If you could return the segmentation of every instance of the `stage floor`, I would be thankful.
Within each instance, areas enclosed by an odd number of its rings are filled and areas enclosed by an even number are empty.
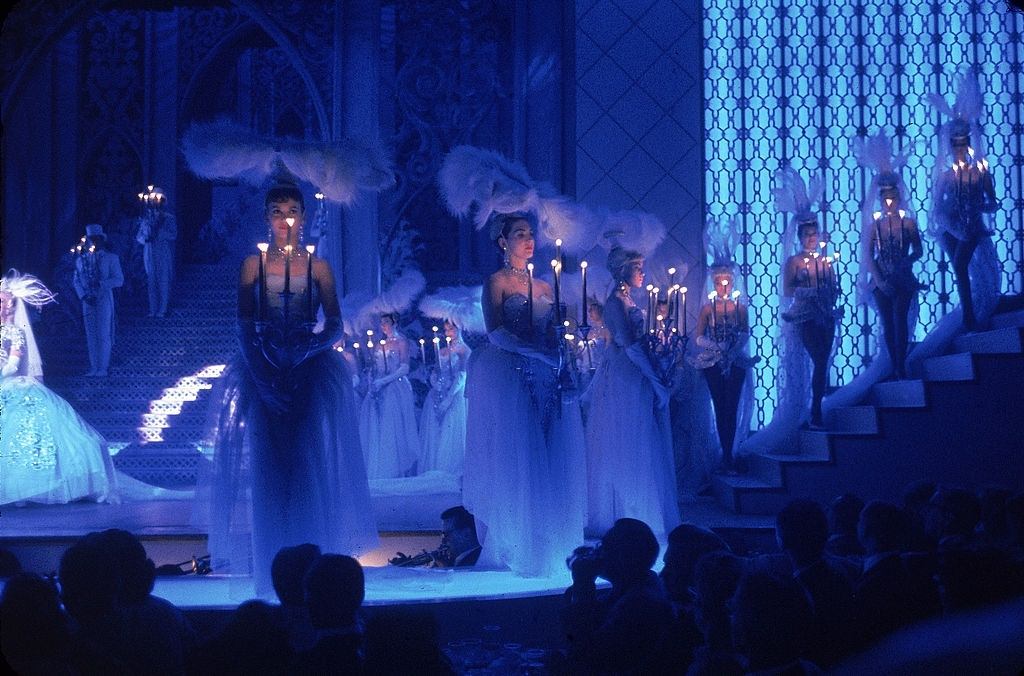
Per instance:
[[[77,538],[89,532],[111,528],[125,529],[137,535],[156,565],[183,563],[207,553],[206,533],[192,524],[192,501],[179,496],[175,499],[127,500],[119,504],[74,503],[65,505],[10,505],[0,508],[0,546],[13,551],[25,569],[44,574],[55,572],[65,549]],[[506,570],[398,568],[387,564],[399,551],[412,555],[438,547],[440,531],[428,528],[401,531],[381,529],[380,546],[359,558],[366,571],[366,605],[412,604],[466,601],[502,600],[560,594],[571,582],[568,571],[550,578],[520,578]],[[202,576],[160,577],[154,592],[182,608],[215,610],[232,608],[255,595],[250,577],[213,574]],[[683,521],[716,529],[729,540],[750,542],[751,537],[768,542],[774,524],[772,517],[736,515],[723,509],[711,498],[694,498],[680,503]],[[432,503],[419,521],[441,523]],[[579,543],[566,543],[566,556],[570,553]]]

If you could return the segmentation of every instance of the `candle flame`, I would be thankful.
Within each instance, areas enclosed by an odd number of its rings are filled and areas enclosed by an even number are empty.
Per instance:
[[[581,269],[585,269],[588,267],[588,263],[586,260],[582,260],[580,264]]]
[[[554,269],[557,269],[558,265],[558,263],[557,259],[552,259],[550,263],[551,263],[551,267]]]
[[[681,287],[680,290],[681,293],[686,294],[688,289],[686,288],[688,287]]]
[[[262,253],[266,253],[267,252],[269,247],[268,243],[258,243],[257,246],[258,250]]]
[[[645,287],[648,292],[652,292],[654,288],[653,284],[649,284]]]
[[[295,218],[293,217],[288,217],[284,219],[289,227],[289,228],[293,227],[295,222]]]
[[[562,241],[560,238],[555,240],[555,244],[559,247],[562,246]]]
[[[319,200],[323,200],[325,196],[322,192],[318,192],[316,193],[315,194],[315,199]]]
[[[360,348],[360,344],[359,342],[356,342],[352,344],[355,349],[359,349]]]
[[[374,341],[370,340],[368,340],[367,343],[367,347],[369,348],[373,348],[375,344]]]
[[[439,327],[435,325],[436,326],[432,326],[432,332],[436,333],[439,329]]]
[[[720,282],[723,287],[724,287],[728,286],[729,282],[727,279],[724,279]]]
[[[899,210],[899,214],[901,218],[904,218],[906,213],[906,211],[904,210]]]
[[[367,329],[366,334],[368,336],[373,336],[375,331]]]
[[[877,211],[873,213],[873,217],[875,221],[876,220],[880,219],[881,215],[882,215],[881,212],[877,212]]]
[[[565,338],[567,341],[571,341],[575,340],[575,336],[572,334],[567,333],[566,335],[565,333]]]
[[[150,193],[152,193],[154,190],[155,186],[153,185],[148,185],[147,188]]]
[[[989,162],[988,164],[987,159],[983,158],[981,161],[986,171],[989,166]]]
[[[674,267],[670,267],[668,270],[668,271],[670,275],[674,275],[676,272],[676,268]]]
[[[885,201],[886,205],[891,208],[893,201],[891,198],[886,198]]]
[[[435,336],[432,340],[433,343],[438,344],[440,343],[440,338]]]
[[[565,327],[569,327],[570,323],[568,320],[564,320],[563,322],[563,326]]]
[[[732,297],[733,301],[735,301],[739,298],[741,294],[739,290],[734,290],[732,293]]]
[[[286,253],[290,255],[292,252],[293,248],[291,244],[289,244],[284,247]]]
[[[527,266],[526,265],[528,271],[532,274],[532,273],[534,269],[534,264],[532,263],[528,263]]]
[[[425,339],[421,338],[419,340],[420,345],[424,345],[425,343]]]
[[[315,245],[310,244],[305,246],[305,249],[311,257],[314,253],[315,249]]]
[[[717,296],[717,292],[713,291],[712,291],[707,296],[709,300],[714,300]]]

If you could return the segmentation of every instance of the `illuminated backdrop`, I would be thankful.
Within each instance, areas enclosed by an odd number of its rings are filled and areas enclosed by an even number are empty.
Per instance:
[[[744,235],[740,259],[744,286],[751,297],[754,350],[763,357],[757,368],[755,429],[771,419],[775,394],[778,251],[784,219],[773,211],[771,193],[774,170],[787,163],[805,175],[821,171],[825,187],[820,221],[848,261],[856,247],[859,205],[871,177],[856,164],[852,149],[854,137],[885,131],[912,156],[902,173],[923,229],[927,227],[928,195],[935,158],[934,133],[941,119],[925,98],[936,91],[951,99],[957,74],[970,67],[979,73],[987,105],[981,122],[1002,208],[990,222],[1003,266],[1003,293],[1021,293],[1024,255],[1022,180],[1022,76],[1024,16],[993,0],[970,2],[906,2],[887,0],[708,0],[704,3],[705,199],[709,215],[737,216]],[[841,329],[831,384],[843,384],[859,371],[876,350],[878,333],[864,308],[847,311]],[[922,295],[917,339],[958,302],[951,275],[934,241],[926,240],[920,278],[931,285]],[[853,265],[842,275],[844,289],[852,305]]]

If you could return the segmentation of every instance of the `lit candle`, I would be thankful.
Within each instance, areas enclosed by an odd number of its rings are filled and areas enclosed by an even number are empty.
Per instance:
[[[804,256],[803,260],[805,267],[805,276],[807,280],[807,286],[810,287],[811,285],[810,281],[809,268],[809,258],[805,257]]]
[[[551,266],[553,271],[554,285],[555,322],[559,324],[561,323],[560,309],[560,265],[558,259],[553,259],[551,262]]]
[[[425,339],[421,338],[418,340],[420,348],[421,354],[421,362],[426,365],[425,350]]]
[[[712,317],[712,329],[716,328],[717,324],[717,310],[716,305],[717,291],[713,291],[709,293],[708,298],[711,303]]]
[[[434,346],[435,354],[435,362],[440,368],[440,347],[439,349],[440,340],[438,335],[439,329],[438,325],[431,326],[433,335],[432,342]]]
[[[654,303],[653,284],[649,284],[645,287],[648,293],[647,307],[645,327],[647,332],[653,331],[654,327],[654,314],[655,308]]]
[[[382,337],[379,341],[379,345],[383,363],[384,372],[385,376],[389,371],[388,366],[387,354],[386,345],[386,338]]]
[[[258,243],[257,247],[259,251],[258,281],[257,304],[257,311],[256,315],[258,321],[265,321],[266,305],[266,282],[265,271],[267,251],[269,247],[268,243]]]
[[[556,259],[560,264],[562,260],[562,254],[561,249],[562,245],[562,241],[560,238],[555,240],[556,250]]]
[[[364,360],[362,351],[361,346],[359,342],[353,343],[353,347],[356,353],[357,359],[357,364],[361,369],[364,365]]]
[[[742,326],[740,319],[739,300],[741,293],[737,290],[732,291],[732,298],[734,305],[734,310],[736,322],[737,330]]]
[[[881,212],[874,212],[873,217],[874,218],[876,251],[878,256],[881,256],[882,243],[880,231],[880,226]]]
[[[290,293],[290,262],[292,254],[292,244],[287,244],[284,249],[285,251],[285,263],[284,286],[284,293],[286,294]]]
[[[528,284],[527,301],[527,328],[531,336],[532,335],[533,327],[533,275],[534,267],[533,263],[528,263],[527,266],[528,276],[527,280]]]
[[[315,246],[310,244],[305,247],[307,254],[306,296],[307,314],[309,322],[315,322],[313,303],[313,277],[312,273],[313,263],[313,258]]]
[[[580,324],[582,326],[589,326],[589,307],[587,291],[587,270],[588,264],[586,260],[580,262],[582,281],[582,318]]]
[[[654,327],[656,331],[660,331],[664,328],[660,325],[664,317],[657,313],[657,309],[659,301],[660,287],[654,287],[653,292],[653,303],[654,311],[656,314]]]
[[[450,376],[453,375],[452,350],[451,352],[451,337],[446,335],[445,337],[447,354],[448,359],[449,373]]]
[[[686,336],[686,287],[680,287],[679,292],[683,297],[683,335]],[[676,309],[679,310],[679,303],[677,300],[676,305]]]

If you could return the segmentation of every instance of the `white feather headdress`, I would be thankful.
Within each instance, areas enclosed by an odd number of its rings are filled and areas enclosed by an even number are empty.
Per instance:
[[[704,235],[705,252],[709,268],[734,268],[736,264],[735,255],[739,241],[735,217],[717,217],[709,215],[706,220]]]
[[[798,172],[790,167],[784,167],[776,172],[776,180],[777,186],[773,190],[775,209],[780,212],[791,214],[793,219],[797,221],[811,220],[815,218],[813,208],[821,198],[823,190],[823,183],[820,175],[814,175],[806,185]]]
[[[438,174],[438,183],[446,206],[453,215],[463,217],[472,214],[475,206],[474,222],[477,230],[490,226],[489,235],[493,241],[500,235],[501,223],[493,215],[531,213],[536,216],[540,235],[551,241],[562,239],[562,247],[568,251],[576,251],[593,244],[586,238],[594,217],[587,208],[556,192],[550,185],[534,181],[522,165],[492,150],[463,145],[453,148],[444,159]]]
[[[414,268],[407,268],[401,275],[388,289],[367,301],[357,313],[353,321],[354,328],[358,331],[376,327],[377,317],[382,314],[397,313],[402,313],[411,308],[414,300],[424,290],[426,282],[422,273]]]
[[[481,305],[482,291],[482,286],[469,287],[460,286],[439,288],[432,294],[424,296],[419,303],[419,310],[424,316],[442,319],[449,319],[464,332],[473,333],[486,333],[486,329]]]
[[[330,201],[345,204],[351,204],[362,191],[380,191],[393,185],[395,181],[389,156],[380,144],[365,144],[349,139],[331,142],[318,143],[261,136],[226,119],[208,123],[193,123],[182,136],[181,149],[191,171],[198,176],[209,179],[236,179],[260,186],[276,172],[279,163],[297,178],[313,185]]]
[[[611,212],[605,208],[598,212],[597,224],[600,230],[599,237],[592,238],[609,249],[619,246],[625,249],[637,251],[646,257],[652,254],[664,240],[667,232],[665,226],[658,217],[650,213],[634,210]]]
[[[19,301],[15,306],[13,324],[23,331],[25,342],[25,354],[23,362],[19,366],[19,373],[35,378],[42,378],[43,374],[40,356],[25,304],[29,304],[39,308],[47,304],[56,302],[55,296],[39,279],[32,275],[19,273],[11,268],[0,281],[0,292],[10,294]]]

